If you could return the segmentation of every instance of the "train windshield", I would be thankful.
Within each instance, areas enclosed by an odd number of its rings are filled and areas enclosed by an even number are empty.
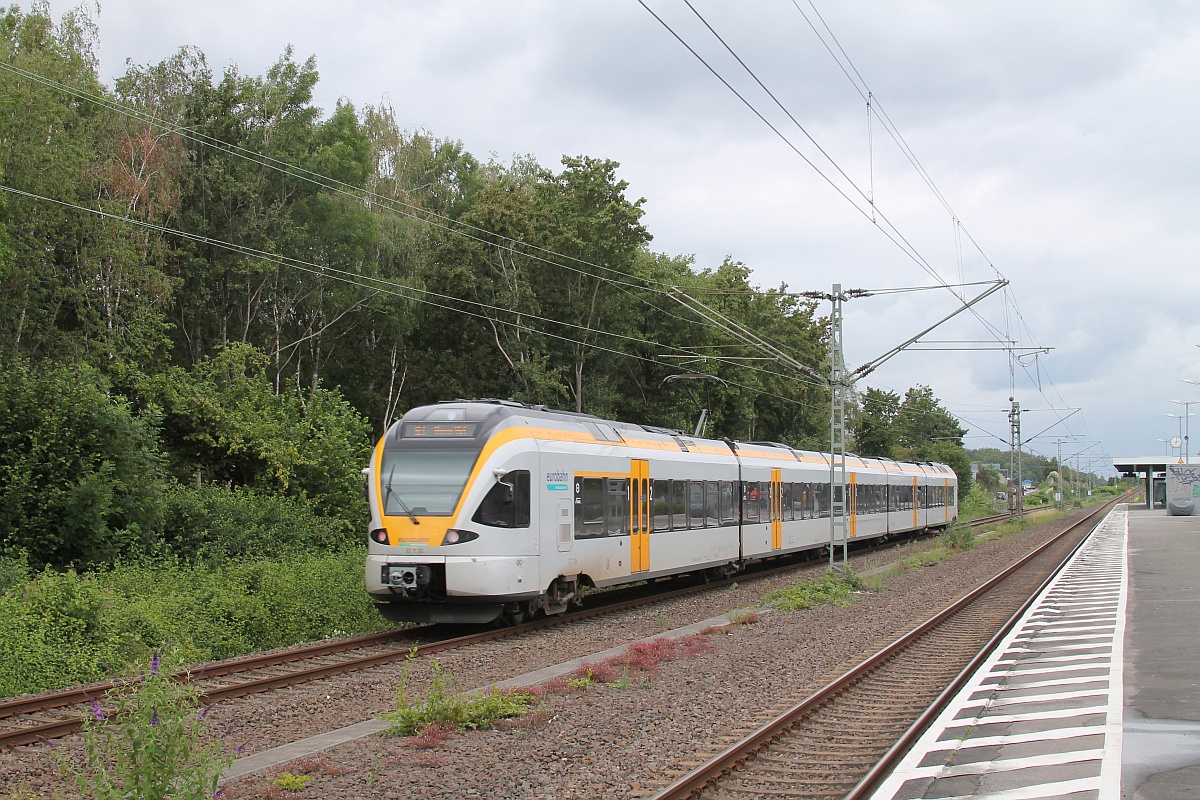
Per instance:
[[[435,451],[425,450],[384,451],[380,476],[380,488],[385,500],[385,515],[405,515],[409,511],[418,516],[445,516],[453,513],[478,455],[478,451]]]

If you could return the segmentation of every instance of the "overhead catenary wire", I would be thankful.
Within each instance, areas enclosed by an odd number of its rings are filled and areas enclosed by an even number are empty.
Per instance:
[[[868,104],[868,113],[876,114],[901,151],[951,217],[955,227],[955,242],[960,274],[962,270],[961,238],[965,237],[983,258],[1000,280],[1003,276],[986,255],[975,238],[966,228],[947,200],[881,105],[811,0],[809,4],[824,30],[824,34],[794,0],[793,5],[809,25],[851,83]],[[640,4],[745,105],[844,198],[865,216],[865,211],[843,191],[784,135],[744,96],[659,15],[649,8],[643,0],[638,0]],[[688,0],[684,3],[756,83],[817,148],[842,176],[846,174],[786,108],[746,63],[703,17]],[[974,316],[1000,344],[1010,346],[1015,343],[1013,337],[995,326],[976,311],[972,310]],[[1027,364],[1021,367],[1045,400],[1050,401],[1041,384],[1041,363],[1039,358],[1033,363],[1038,375],[1031,375]],[[953,290],[929,264],[904,251],[948,289]],[[859,195],[869,199],[873,211],[876,205],[873,192],[865,192],[847,177]],[[1015,303],[1011,296],[1006,294],[1006,300]],[[1014,311],[1023,322],[1018,308]]]

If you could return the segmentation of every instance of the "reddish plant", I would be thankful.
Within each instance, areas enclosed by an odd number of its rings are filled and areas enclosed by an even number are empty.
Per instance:
[[[423,750],[430,750],[439,748],[458,731],[456,726],[449,722],[437,722],[423,725],[417,734],[408,738],[405,743],[411,748]]]

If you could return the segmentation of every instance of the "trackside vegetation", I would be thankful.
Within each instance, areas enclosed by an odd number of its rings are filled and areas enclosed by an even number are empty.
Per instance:
[[[568,155],[548,166],[526,157],[479,159],[455,139],[435,137],[390,104],[314,106],[318,62],[286,49],[261,76],[209,65],[203,52],[186,46],[158,64],[130,64],[110,87],[99,79],[99,29],[86,6],[52,18],[48,3],[0,9],[0,650],[0,696],[122,676],[167,647],[189,663],[385,625],[361,592],[366,520],[360,472],[380,434],[408,408],[454,398],[504,398],[690,431],[697,411],[689,395],[663,380],[679,370],[662,353],[720,356],[706,366],[723,384],[714,393],[708,435],[824,449],[828,435],[827,389],[757,365],[715,328],[690,318],[663,288],[686,287],[738,324],[754,330],[815,369],[825,370],[828,325],[816,302],[799,298],[785,286],[757,287],[750,267],[734,259],[699,265],[692,256],[653,252],[642,199],[620,175],[620,163],[596,155]],[[940,461],[954,466],[965,498],[973,480],[959,425],[926,386],[899,394],[869,390],[850,416],[856,449],[863,454]]]

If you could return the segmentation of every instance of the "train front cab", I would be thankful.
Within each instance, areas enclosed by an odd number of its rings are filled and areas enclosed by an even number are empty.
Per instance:
[[[539,474],[540,460],[536,444],[520,426],[503,427],[503,417],[490,408],[435,406],[412,410],[380,440],[366,473],[372,520],[365,569],[366,589],[390,620],[416,622],[486,622],[496,618],[507,606],[539,597],[539,526],[534,518],[533,477]]]

